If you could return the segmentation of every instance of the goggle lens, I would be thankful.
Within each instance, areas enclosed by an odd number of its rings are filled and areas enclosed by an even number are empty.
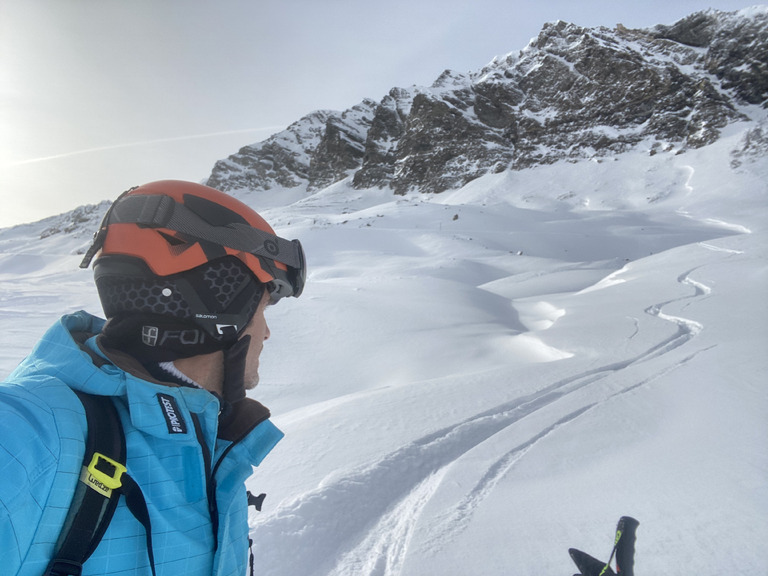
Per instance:
[[[271,303],[273,304],[285,297],[299,297],[303,291],[307,275],[306,266],[306,258],[301,244],[299,240],[295,239],[291,241],[294,246],[298,263],[298,267],[288,266],[287,271],[274,267],[270,267],[274,279],[269,283],[268,287],[270,294]]]

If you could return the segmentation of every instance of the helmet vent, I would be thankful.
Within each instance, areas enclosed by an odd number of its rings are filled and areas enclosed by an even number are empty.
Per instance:
[[[192,316],[188,304],[178,292],[173,290],[169,282],[137,279],[129,279],[118,277],[103,277],[97,283],[105,314],[109,318],[124,312],[140,312],[180,318],[186,318]]]
[[[184,239],[171,235],[161,231],[157,232],[172,246],[178,246],[188,244]]]
[[[248,273],[243,268],[239,261],[235,259],[225,258],[208,267],[204,275],[204,279],[209,289],[223,310],[227,308],[232,301],[243,288],[245,282],[250,279]]]
[[[248,221],[242,216],[236,212],[218,203],[199,196],[188,194],[184,194],[184,206],[193,212],[198,216],[213,226],[225,226],[230,224],[237,223],[248,225]]]

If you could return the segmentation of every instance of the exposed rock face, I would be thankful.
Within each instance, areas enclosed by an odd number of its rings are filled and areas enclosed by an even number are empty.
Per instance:
[[[274,187],[292,188],[308,182],[311,159],[324,137],[327,123],[335,114],[329,111],[316,111],[296,122],[283,131],[260,143],[243,147],[238,153],[216,163],[210,176],[207,181],[208,185],[224,191],[240,189],[249,190],[268,190]]]
[[[669,27],[657,26],[653,33],[658,38],[665,38],[688,46],[706,49],[703,65],[706,70],[722,81],[722,89],[733,90],[739,99],[752,104],[764,105],[768,96],[768,43],[765,38],[768,33],[768,17],[765,10],[753,9],[742,13],[724,13],[711,11],[694,14]]]
[[[370,129],[376,104],[373,100],[366,100],[360,104],[338,115],[333,115],[327,120],[323,136],[310,161],[309,184],[309,189],[320,189],[346,177],[349,170],[354,170],[360,166],[363,160],[367,135]]]
[[[644,141],[652,153],[657,147],[696,148],[714,142],[727,124],[742,119],[751,104],[768,108],[768,9],[758,7],[732,13],[712,11],[696,13],[671,26],[658,26],[650,30],[629,30],[623,27],[588,29],[563,22],[549,23],[523,51],[497,59],[474,74],[443,73],[431,87],[394,88],[379,103],[367,100],[344,112],[314,112],[262,143],[246,147],[216,165],[207,184],[226,190],[305,186],[309,190],[321,188],[351,176],[355,188],[390,187],[398,194],[412,190],[439,192],[461,186],[483,174],[570,159],[594,158],[622,152]]]

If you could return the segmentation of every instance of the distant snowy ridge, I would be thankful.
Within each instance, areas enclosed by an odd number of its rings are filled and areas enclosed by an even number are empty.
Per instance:
[[[480,176],[565,161],[601,160],[638,148],[651,155],[661,152],[680,153],[716,142],[728,126],[738,124],[743,137],[730,154],[733,167],[765,157],[768,152],[768,6],[757,6],[736,12],[707,11],[695,13],[672,25],[639,30],[578,27],[561,21],[547,24],[524,50],[495,58],[478,72],[462,74],[447,70],[429,87],[394,88],[378,102],[369,98],[342,112],[318,109],[265,140],[245,147],[216,163],[206,183],[251,203],[250,194],[272,190],[281,194],[280,202],[298,199],[348,178],[353,189],[386,188],[400,195],[409,191],[438,192],[460,188]],[[72,250],[82,252],[110,202],[106,201],[43,220],[40,226],[21,225],[31,240],[64,234],[82,238]],[[261,195],[257,204],[276,202]],[[12,243],[18,245],[20,229]]]
[[[228,191],[256,191],[291,188],[312,192],[352,176],[355,189],[390,188],[401,195],[407,191],[438,192],[458,188],[484,174],[522,169],[561,160],[598,159],[641,146],[651,155],[663,150],[683,151],[714,143],[728,124],[762,117],[768,98],[768,7],[759,6],[736,12],[705,11],[693,14],[673,25],[640,30],[579,27],[562,21],[547,24],[525,49],[494,60],[478,72],[463,74],[447,70],[429,87],[394,88],[378,102],[368,99],[343,112],[316,111],[263,142],[247,146],[215,165],[207,184]]]

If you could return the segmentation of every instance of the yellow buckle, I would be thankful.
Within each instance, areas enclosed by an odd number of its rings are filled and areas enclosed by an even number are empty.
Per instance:
[[[100,453],[96,452],[88,466],[84,467],[81,479],[85,484],[108,497],[111,497],[111,491],[122,486],[121,477],[127,471],[126,467],[118,462]],[[111,468],[110,472],[103,470],[104,464]]]

